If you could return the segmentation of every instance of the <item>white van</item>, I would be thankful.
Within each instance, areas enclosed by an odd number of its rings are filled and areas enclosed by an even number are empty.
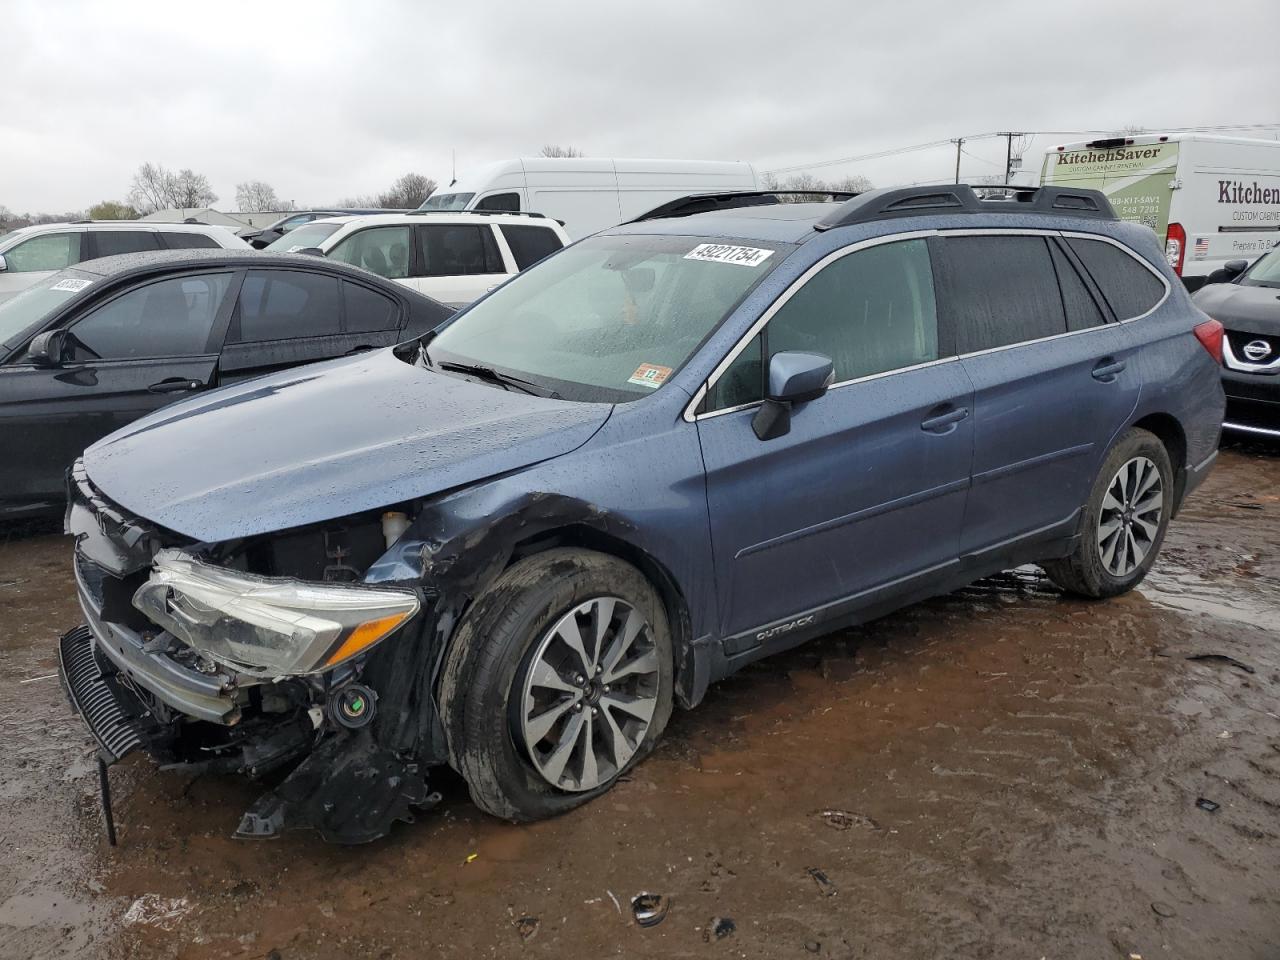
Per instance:
[[[692,194],[761,189],[759,178],[751,164],[744,162],[571,158],[517,158],[487,165],[430,196],[419,209],[428,210],[532,211],[560,221],[574,240],[638,216],[665,202]]]
[[[1046,152],[1041,175],[1041,184],[1097,188],[1106,193],[1120,218],[1147,224],[1165,241],[1167,259],[1191,291],[1199,288],[1208,274],[1232,260],[1253,260],[1280,243],[1280,141],[1194,134],[1140,135],[1061,145]]]

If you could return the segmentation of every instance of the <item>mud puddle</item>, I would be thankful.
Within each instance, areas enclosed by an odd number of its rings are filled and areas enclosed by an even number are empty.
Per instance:
[[[676,714],[661,749],[609,795],[556,821],[517,828],[476,812],[456,779],[445,782],[446,804],[383,841],[361,848],[331,848],[304,834],[262,844],[228,839],[255,788],[234,780],[158,773],[145,758],[131,758],[113,772],[121,846],[111,851],[102,837],[89,749],[54,680],[19,681],[52,673],[52,640],[78,620],[61,537],[30,536],[0,544],[0,737],[0,812],[7,838],[0,855],[0,957],[328,957],[685,956],[1263,958],[1280,954],[1280,463],[1273,451],[1225,449],[1220,467],[1173,527],[1158,569],[1138,592],[1100,605],[1067,600],[1028,567],[756,665],[714,689],[697,712]],[[670,903],[661,923],[643,929],[632,920],[631,897],[657,891]]]

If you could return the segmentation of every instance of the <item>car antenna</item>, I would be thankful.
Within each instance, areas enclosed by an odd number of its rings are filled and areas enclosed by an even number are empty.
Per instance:
[[[451,149],[451,155],[452,159],[451,166],[451,177],[450,188],[456,184],[456,147]]]

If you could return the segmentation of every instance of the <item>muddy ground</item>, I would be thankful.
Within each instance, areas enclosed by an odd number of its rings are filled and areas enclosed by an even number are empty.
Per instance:
[[[9,529],[0,552],[0,957],[209,958],[625,957],[1114,958],[1279,958],[1280,931],[1280,448],[1229,445],[1208,484],[1188,504],[1148,582],[1130,596],[1097,605],[1064,598],[1029,570],[1005,575],[761,664],[714,688],[700,710],[676,715],[658,752],[605,798],[554,822],[515,827],[481,815],[452,780],[443,806],[370,847],[336,848],[303,834],[268,843],[229,839],[255,788],[233,779],[158,773],[146,758],[135,755],[113,771],[120,847],[105,845],[89,742],[53,678],[55,638],[78,621],[65,539]],[[670,898],[666,920],[647,929],[632,922],[630,898],[644,890]]]

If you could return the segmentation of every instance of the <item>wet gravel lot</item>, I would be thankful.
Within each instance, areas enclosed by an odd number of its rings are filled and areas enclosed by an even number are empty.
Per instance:
[[[515,827],[481,815],[452,780],[443,806],[369,847],[338,848],[301,833],[268,843],[229,839],[257,788],[234,779],[158,772],[146,757],[134,756],[112,771],[120,847],[105,845],[90,743],[52,675],[55,638],[78,621],[66,539],[50,532],[0,531],[0,957],[211,958],[624,957],[1113,958],[1280,958],[1280,447],[1229,443],[1214,474],[1174,524],[1154,573],[1133,595],[1098,604],[1067,599],[1028,567],[768,660],[713,688],[702,708],[674,716],[663,746],[611,794],[556,821]],[[633,922],[630,899],[641,891],[663,894],[668,914],[652,928]]]

